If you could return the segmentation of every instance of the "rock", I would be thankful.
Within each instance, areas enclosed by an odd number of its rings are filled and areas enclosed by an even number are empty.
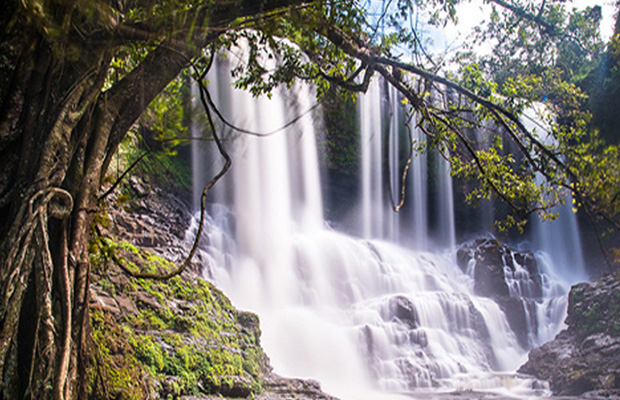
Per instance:
[[[531,252],[522,252],[516,251],[492,238],[482,238],[463,245],[457,252],[457,263],[462,271],[470,275],[474,280],[474,291],[476,295],[494,299],[500,306],[506,317],[511,328],[515,333],[520,344],[526,348],[530,347],[530,332],[537,329],[536,304],[543,296],[543,280],[541,272],[535,257]]]
[[[275,374],[272,374],[263,380],[263,391],[256,398],[256,400],[286,400],[290,399],[307,400],[336,400],[338,399],[327,394],[322,391],[319,382],[314,380],[308,380],[284,378]]]
[[[151,191],[149,187],[141,181],[141,179],[134,176],[129,177],[129,182],[130,186],[138,197],[145,197],[149,195],[150,191]]]
[[[504,267],[504,258],[505,248],[496,239],[479,239],[463,247],[457,255],[457,261],[461,269],[465,272],[465,269],[473,259],[473,266],[474,290],[477,295],[491,298],[504,297],[509,295],[509,289],[505,280]]]
[[[100,288],[96,288],[91,291],[90,301],[89,305],[91,309],[101,310],[105,312],[108,312],[114,315],[119,315],[121,311],[117,302],[114,297]]]
[[[134,301],[123,295],[117,295],[115,299],[122,313],[127,314],[136,314],[139,312]]]
[[[503,297],[495,299],[505,314],[508,322],[511,328],[515,333],[522,346],[530,346],[527,342],[530,331],[535,331],[538,326],[536,318],[532,318],[529,316],[536,316],[536,302],[526,300],[516,297]]]
[[[615,337],[620,336],[620,279],[611,275],[609,275],[594,283],[582,283],[577,285],[572,288],[569,296],[569,311],[566,322],[570,326],[574,326],[574,333],[581,339],[594,333],[598,333],[602,332]]]
[[[620,279],[616,276],[608,275],[597,282],[574,285],[570,292],[568,314],[566,321],[568,327],[557,335],[555,339],[530,352],[527,362],[518,371],[549,381],[552,391],[558,395],[581,395],[586,392],[597,391],[590,396],[599,396],[606,391],[611,391],[617,395],[620,388]]]
[[[245,398],[251,396],[254,391],[252,381],[246,377],[234,375],[228,375],[230,376],[218,377],[220,378],[218,383],[213,383],[208,375],[203,382],[205,390],[211,393],[214,393],[225,397],[238,398]]]
[[[416,329],[419,325],[419,317],[416,309],[413,303],[407,297],[403,296],[394,296],[389,301],[389,305],[390,315],[397,318],[411,329]]]
[[[146,307],[150,308],[153,310],[157,310],[162,309],[163,306],[158,303],[156,299],[151,295],[142,291],[139,291],[133,294],[136,300],[136,304],[139,308]]]

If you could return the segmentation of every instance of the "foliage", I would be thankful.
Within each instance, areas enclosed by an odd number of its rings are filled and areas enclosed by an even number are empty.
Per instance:
[[[540,74],[549,68],[559,68],[564,79],[575,84],[597,65],[603,49],[603,45],[598,31],[601,18],[601,6],[588,7],[580,11],[576,9],[568,10],[572,5],[559,2],[518,1],[513,3],[521,12],[493,3],[489,24],[476,28],[478,34],[476,40],[472,43],[472,47],[491,42],[493,46],[490,54],[482,57],[482,62],[496,82],[503,84],[507,78],[519,75]]]
[[[187,84],[188,77],[184,75],[180,75],[166,86],[164,90],[153,99],[142,116],[139,122],[142,131],[147,130],[150,134],[149,138],[160,145],[163,153],[172,155],[176,155],[175,147],[182,143],[187,144],[187,136],[188,128],[186,124],[186,118],[185,114],[189,98],[190,100],[189,87]]]
[[[615,32],[607,46],[607,52],[603,55],[599,64],[595,69],[591,70],[587,77],[579,84],[589,96],[588,108],[593,114],[591,125],[600,131],[601,138],[610,144],[617,144],[620,140],[620,115],[615,111],[619,108],[620,90],[620,24],[616,24]]]
[[[165,188],[171,189],[191,190],[191,168],[186,159],[178,154],[178,148],[185,143],[183,130],[178,136],[175,130],[165,130],[160,138],[145,140],[144,137],[135,132],[128,134],[120,145],[116,158],[119,165],[111,165],[118,171],[110,171],[107,181],[113,181],[119,177],[122,172],[131,166],[134,162],[139,161],[129,174],[139,176],[146,180]],[[151,130],[143,134],[152,135]]]
[[[340,173],[352,176],[356,174],[359,169],[359,138],[357,134],[357,122],[355,118],[355,104],[350,100],[342,100],[334,88],[324,95],[323,102],[323,117],[325,121],[326,132],[321,145],[321,153],[327,163],[327,167]]]

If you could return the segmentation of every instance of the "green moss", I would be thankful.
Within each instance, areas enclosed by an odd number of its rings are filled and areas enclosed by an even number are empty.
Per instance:
[[[102,289],[106,291],[113,297],[116,293],[116,289],[115,285],[105,278],[101,279],[96,283],[102,288]]]
[[[130,270],[136,272],[159,273],[165,273],[170,271],[176,269],[175,264],[162,257],[141,249],[126,241],[115,241],[107,237],[95,236],[89,241],[89,253],[91,261],[95,267],[96,271],[100,271],[104,267],[106,263],[114,260]],[[146,280],[140,280],[140,284],[146,287],[152,283]]]
[[[145,373],[142,363],[133,356],[132,347],[127,340],[127,332],[118,325],[115,320],[108,315],[100,311],[91,311],[91,320],[93,347],[93,355],[92,359],[93,367],[89,369],[89,385],[92,398],[107,398],[108,395],[129,400],[147,399],[150,388],[145,379]]]
[[[124,317],[123,328],[118,330],[129,348],[127,352],[139,369],[156,381],[167,381],[167,392],[161,396],[172,396],[208,394],[257,393],[261,390],[260,374],[263,363],[263,353],[258,344],[258,317],[249,313],[237,313],[226,296],[211,284],[201,279],[191,281],[179,276],[164,281],[130,278],[124,289],[105,278],[98,280],[109,291],[113,289],[118,293],[134,299],[139,309],[138,313]],[[102,260],[112,251],[122,255],[126,266],[138,270],[169,270],[174,265],[161,258],[125,242],[116,243],[110,240],[100,240],[96,246],[103,255]]]
[[[145,365],[151,368],[155,373],[160,372],[164,369],[166,358],[166,356],[160,344],[156,342],[153,336],[145,334],[141,335],[128,335],[128,341],[134,351],[137,359],[141,361]]]
[[[574,304],[583,300],[584,296],[584,289],[581,287],[576,286],[571,289],[570,294],[570,300],[572,304]]]

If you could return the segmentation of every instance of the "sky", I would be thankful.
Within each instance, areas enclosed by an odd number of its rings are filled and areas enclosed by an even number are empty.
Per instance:
[[[473,28],[479,24],[489,15],[491,7],[487,4],[483,4],[483,0],[473,0],[469,2],[460,3],[457,7],[458,25],[449,25],[442,29],[437,29],[429,32],[434,42],[434,48],[437,50],[458,50],[467,39]],[[614,0],[573,0],[572,2],[569,0],[566,4],[567,9],[576,8],[580,10],[590,6],[600,5],[602,8],[601,34],[604,41],[608,41],[613,32],[615,22],[614,15],[615,11]]]

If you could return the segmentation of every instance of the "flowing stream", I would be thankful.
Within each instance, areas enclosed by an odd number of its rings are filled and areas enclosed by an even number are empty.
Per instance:
[[[353,235],[327,228],[323,216],[320,173],[315,136],[321,133],[320,112],[309,113],[282,132],[263,137],[242,134],[219,125],[234,165],[211,195],[202,254],[206,276],[224,290],[238,307],[256,312],[261,317],[262,343],[277,374],[318,379],[327,392],[345,399],[397,394],[482,390],[509,393],[516,396],[547,394],[544,384],[513,373],[525,360],[531,347],[551,339],[561,328],[565,315],[567,283],[555,276],[552,252],[539,257],[542,294],[534,300],[529,299],[533,276],[515,254],[508,254],[513,267],[503,266],[511,296],[528,302],[525,339],[512,329],[500,305],[492,298],[474,295],[475,280],[471,269],[461,269],[455,262],[456,255],[453,189],[448,164],[439,157],[415,156],[407,185],[412,188],[412,212],[396,216],[391,210],[383,178],[392,179],[392,196],[399,196],[399,153],[398,132],[404,132],[404,119],[396,93],[381,88],[377,80],[358,101],[361,142],[360,193],[348,201],[357,214]],[[232,124],[258,132],[272,132],[313,107],[315,101],[312,89],[301,84],[268,98],[255,98],[231,87],[228,61],[220,60],[210,73],[210,90],[219,109]],[[222,163],[212,143],[204,142],[193,145],[193,170],[197,194]],[[391,128],[392,143],[384,149],[382,132]],[[384,172],[385,159],[392,163],[391,175]],[[187,236],[195,232],[195,222]]]

